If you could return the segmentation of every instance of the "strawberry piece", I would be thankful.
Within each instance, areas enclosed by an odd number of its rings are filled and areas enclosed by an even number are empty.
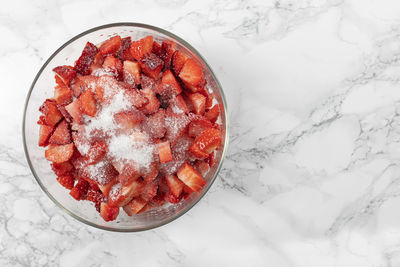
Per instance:
[[[193,168],[190,164],[186,163],[184,163],[184,165],[179,169],[177,173],[177,177],[187,186],[192,190],[197,192],[201,191],[201,190],[206,183],[206,181],[198,171]]]
[[[73,94],[72,92],[67,86],[63,85],[64,86],[56,86],[54,92],[54,98],[57,104],[60,105],[66,105],[72,102],[73,98]]]
[[[140,177],[139,167],[136,162],[132,162],[126,163],[118,161],[113,161],[113,165],[119,173],[117,179],[121,185],[125,186],[130,184],[135,181]]]
[[[157,181],[153,181],[153,182],[146,184],[142,191],[140,195],[142,199],[143,199],[147,202],[151,200],[157,193],[158,186],[158,182]]]
[[[154,162],[150,165],[149,170],[147,170],[144,174],[143,172],[143,176],[142,176],[146,184],[154,181],[158,175],[159,171],[156,163]]]
[[[142,89],[140,92],[147,98],[148,102],[143,108],[143,112],[146,114],[152,114],[158,111],[160,104],[160,103],[155,94],[151,89],[147,88],[146,89]]]
[[[215,105],[211,108],[211,109],[206,112],[205,117],[210,121],[213,123],[215,123],[218,118],[220,112],[219,107],[217,104]]]
[[[100,141],[96,141],[90,148],[88,152],[86,157],[87,163],[91,165],[99,162],[105,155],[107,151],[107,146],[104,142]]]
[[[174,52],[174,48],[172,48],[176,45],[170,41],[165,40],[165,41],[162,42],[161,48],[160,55],[157,55],[164,61],[165,67],[166,68],[170,68],[172,56]]]
[[[187,60],[187,57],[180,51],[178,50],[173,53],[172,58],[171,65],[172,63],[172,70],[174,71],[175,75],[179,75],[182,68]]]
[[[173,145],[176,143],[179,138],[180,137],[184,134],[190,121],[188,117],[183,113],[175,114],[177,113],[170,112],[167,110],[165,119],[166,135],[167,140]]]
[[[175,144],[172,144],[171,148],[172,156],[173,160],[166,163],[160,164],[160,170],[163,174],[167,174],[176,173],[177,170],[187,161],[193,160],[193,156],[187,151],[188,149],[192,144],[194,140],[186,135],[182,135],[176,142]]]
[[[193,106],[195,114],[203,115],[205,111],[206,98],[201,94],[199,93],[195,93],[193,94],[188,94],[188,98],[191,102]]]
[[[90,187],[87,193],[85,200],[87,200],[91,202],[95,203],[96,210],[99,212],[100,212],[100,209],[101,203],[106,201],[106,199],[102,193],[97,190]]]
[[[89,188],[89,183],[84,179],[80,179],[72,189],[71,188],[70,195],[77,200],[81,200],[85,198]]]
[[[71,143],[71,136],[69,128],[69,126],[66,120],[62,120],[56,127],[54,132],[50,138],[49,141],[50,144],[54,144],[63,145]]]
[[[128,204],[123,207],[123,209],[129,217],[130,216],[131,216],[140,212],[145,206],[147,202],[143,199],[139,197],[137,198],[133,198]]]
[[[202,69],[201,68],[193,59],[187,59],[180,72],[179,73],[179,77],[183,82],[185,85],[189,85],[189,88],[194,92],[198,91],[193,89],[195,88],[193,87],[200,87],[204,85],[205,81]]]
[[[123,130],[123,132],[127,133],[136,128],[145,118],[144,114],[139,111],[133,111],[127,112],[129,111],[125,111],[114,114],[114,120],[119,127]]]
[[[79,58],[75,63],[74,70],[78,73],[83,75],[87,75],[90,74],[90,67],[96,55],[99,51],[99,49],[93,44],[89,42],[88,41],[85,47],[82,52],[81,56]]]
[[[198,157],[200,158],[205,158],[203,157],[205,156],[201,154],[203,153],[207,155],[214,151],[216,148],[220,146],[222,138],[221,137],[221,132],[217,129],[213,128],[209,128],[204,131],[198,136],[196,138],[189,150],[193,155]]]
[[[179,195],[181,196],[177,197],[171,192],[169,192],[167,196],[168,203],[169,202],[173,204],[176,204],[180,202],[182,200],[183,196],[184,195]]]
[[[205,106],[206,110],[210,109],[212,106],[213,102],[213,98],[212,94],[209,93],[205,87],[205,86],[202,88],[196,88],[200,94],[201,92],[201,94],[206,97],[206,102]]]
[[[182,89],[179,83],[171,71],[172,70],[167,70],[163,73],[162,77],[160,87],[161,85],[161,94],[165,91],[171,92],[172,90],[173,94],[174,95],[179,95],[182,91]]]
[[[114,53],[118,52],[122,44],[122,41],[120,36],[118,35],[113,37],[112,37],[101,44],[100,48],[99,49],[101,54],[106,55],[114,54]]]
[[[104,202],[102,202],[100,208],[100,214],[101,216],[106,222],[115,220],[118,216],[119,212],[119,207],[115,207],[108,204]]]
[[[131,37],[126,37],[121,40],[121,47],[117,54],[118,58],[120,58],[122,61],[127,60],[134,60],[134,59],[130,51],[131,41]]]
[[[106,102],[110,101],[113,96],[117,93],[117,89],[119,89],[120,88],[117,80],[114,78],[110,76],[101,76],[96,80],[95,91],[97,98],[102,102]]]
[[[142,71],[144,74],[154,79],[156,79],[159,77],[160,73],[164,66],[164,62],[158,57],[153,53],[150,53],[143,56],[139,63]]]
[[[46,159],[55,163],[60,163],[68,161],[72,157],[74,150],[74,145],[75,144],[72,143],[65,145],[55,145],[51,147],[47,150],[45,151],[45,155]]]
[[[132,43],[130,47],[130,51],[133,58],[139,61],[144,55],[151,52],[152,51],[153,43],[153,37],[151,36],[147,36],[137,41],[133,42]]]
[[[111,189],[113,185],[117,183],[118,182],[117,179],[114,179],[105,184],[98,184],[98,186],[100,190],[104,196],[108,196]]]
[[[39,143],[38,141],[39,146],[45,147],[49,144],[48,143],[49,138],[53,132],[54,128],[52,126],[42,125],[40,127],[39,139]]]
[[[49,126],[55,126],[63,117],[59,110],[58,109],[55,101],[50,99],[46,99],[45,101],[39,109],[39,111],[43,113],[44,117],[42,119],[44,123],[45,124]]]
[[[156,113],[147,117],[143,125],[144,128],[147,133],[153,138],[162,138],[165,134],[166,130],[165,125],[165,112],[163,109],[159,109]]]
[[[80,109],[83,113],[92,117],[93,117],[96,115],[97,111],[96,98],[95,100],[94,93],[90,90],[85,90],[87,91],[83,92],[79,98],[80,104]]]
[[[133,198],[134,197],[139,196],[144,186],[142,182],[137,181],[133,181],[130,185],[126,186],[122,186],[119,182],[113,186],[109,192],[108,199],[108,203],[112,206],[120,206],[118,207],[124,206],[130,202]]]
[[[153,42],[152,51],[150,51],[158,56],[162,55],[161,54],[161,45],[157,42],[155,41]]]
[[[88,75],[84,76],[77,76],[70,86],[74,96],[77,97],[79,97],[81,93],[85,91],[90,88],[94,89],[96,86],[97,77],[96,77],[92,75]]]
[[[56,74],[55,73],[54,79],[55,77],[55,81],[58,86],[66,86],[63,80]]]
[[[167,108],[170,108],[172,112],[177,113],[182,113],[189,114],[189,109],[182,95],[177,95],[176,97],[171,99],[169,103],[169,107]]]
[[[71,190],[74,186],[75,179],[74,178],[72,175],[66,175],[64,176],[59,176],[57,177],[57,181],[64,187],[67,189]]]
[[[195,165],[196,168],[200,173],[203,177],[205,176],[209,169],[209,164],[204,161],[197,161]]]
[[[139,85],[141,82],[141,78],[140,80],[141,74],[140,76],[141,71],[140,70],[140,66],[138,62],[131,61],[127,60],[126,59],[123,63],[123,81],[133,86]]]
[[[64,66],[59,66],[54,68],[53,70],[56,74],[62,81],[64,84],[68,86],[73,78],[75,78],[76,74],[76,71],[70,66],[62,65]]]
[[[65,108],[71,117],[72,117],[73,121],[79,124],[81,124],[82,120],[82,115],[80,99],[76,99],[75,101],[66,106],[65,107]]]
[[[51,166],[52,169],[57,176],[62,176],[70,174],[74,171],[74,166],[70,163],[72,162],[67,161],[66,162],[60,163],[52,163]]]
[[[173,174],[169,174],[165,176],[165,178],[166,182],[171,192],[174,196],[178,198],[181,194],[183,190],[183,182],[176,177],[177,176]]]
[[[196,137],[198,136],[207,129],[213,127],[212,123],[208,120],[203,117],[200,117],[190,122],[188,129],[188,135],[192,137]]]
[[[104,61],[102,66],[105,71],[111,74],[111,76],[113,76],[119,79],[122,78],[122,70],[123,66],[120,60],[117,58],[113,56],[107,56]]]
[[[208,157],[208,158],[205,159],[205,161],[211,168],[215,163],[215,155],[213,151]]]
[[[165,142],[160,143],[156,146],[158,146],[158,151],[160,162],[163,163],[168,162],[172,160],[172,156],[171,152],[170,143],[167,141]]]

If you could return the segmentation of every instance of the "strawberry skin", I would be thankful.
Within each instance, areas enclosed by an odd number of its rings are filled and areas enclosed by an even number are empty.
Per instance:
[[[220,113],[219,108],[219,107],[216,103],[211,109],[206,112],[205,117],[210,121],[213,123],[215,123],[218,118]]]
[[[75,179],[74,178],[72,175],[64,175],[66,176],[61,176],[57,177],[57,180],[61,185],[67,189],[72,189],[74,186]]]
[[[177,177],[187,186],[192,190],[198,192],[203,188],[206,183],[205,179],[202,176],[202,175],[189,164],[185,162],[183,166],[179,169],[177,173]]]
[[[82,52],[81,56],[79,58],[75,63],[74,70],[78,73],[83,75],[87,75],[90,74],[90,67],[95,57],[99,51],[99,49],[93,44],[89,42],[88,41],[85,47]]]
[[[69,128],[69,126],[66,120],[64,119],[58,124],[54,132],[50,138],[49,141],[50,144],[54,144],[63,145],[71,143],[71,136]]]
[[[112,37],[101,44],[100,49],[99,49],[101,54],[106,55],[113,54],[119,51],[120,47],[121,47],[122,41],[121,37],[118,35],[113,37]]]
[[[174,52],[172,56],[172,62],[171,60],[172,66],[172,70],[174,71],[175,75],[179,75],[180,72],[182,68],[187,60],[187,57],[181,52],[177,50],[177,51]]]
[[[140,66],[143,73],[148,76],[154,79],[156,79],[159,77],[160,73],[164,66],[164,62],[158,57],[153,53],[149,53],[149,54],[144,55],[140,61]]]

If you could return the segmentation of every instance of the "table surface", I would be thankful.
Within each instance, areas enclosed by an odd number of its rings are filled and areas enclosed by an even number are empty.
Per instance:
[[[83,1],[19,0],[3,3],[0,12],[0,107],[2,126],[0,137],[0,266],[239,266],[400,266],[400,261],[400,26],[400,5],[398,1],[357,1],[315,0],[287,1],[225,0]],[[120,21],[132,21],[151,24],[167,29],[188,41],[202,53],[217,74],[227,96],[231,121],[231,141],[227,157],[217,181],[202,201],[186,215],[161,228],[141,233],[116,233],[93,229],[71,218],[52,203],[35,182],[24,156],[21,133],[22,110],[27,92],[36,73],[52,52],[71,37],[91,27]]]

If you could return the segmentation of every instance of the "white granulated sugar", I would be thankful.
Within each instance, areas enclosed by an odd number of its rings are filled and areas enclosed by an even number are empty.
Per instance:
[[[106,75],[113,77],[117,76],[116,75],[114,71],[109,68],[99,68],[95,70],[92,73],[92,75],[98,77]]]
[[[113,200],[115,200],[117,196],[118,196],[122,187],[123,186],[119,183],[118,183],[114,185],[109,192],[109,198]]]
[[[172,116],[166,116],[165,120],[165,124],[167,128],[169,131],[170,136],[174,138],[182,128],[186,127],[189,122],[189,120],[186,116],[182,115],[184,116],[176,116],[178,117]]]
[[[107,173],[107,166],[106,166],[108,163],[104,161],[101,161],[96,164],[92,165],[87,165],[86,170],[88,174],[90,179],[97,182],[102,185],[106,184],[108,181]]]

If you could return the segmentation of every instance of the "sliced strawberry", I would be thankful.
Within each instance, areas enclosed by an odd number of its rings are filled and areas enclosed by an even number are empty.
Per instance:
[[[45,151],[45,155],[46,159],[55,163],[61,163],[67,161],[72,157],[74,150],[74,145],[75,144],[72,143],[65,145],[54,146]]]
[[[204,77],[203,72],[200,66],[192,59],[188,59],[183,66],[180,72],[179,73],[179,78],[187,85],[198,87],[204,85],[205,80]],[[191,86],[190,88],[193,90]]]
[[[75,78],[76,74],[76,71],[72,68],[74,67],[63,65],[65,66],[59,66],[54,68],[53,70],[56,74],[63,82],[64,84],[68,86],[73,78]]]
[[[153,182],[146,184],[141,193],[140,197],[146,201],[150,201],[157,193],[158,186],[158,182],[157,181],[153,181]]]
[[[186,163],[178,170],[177,175],[177,177],[187,186],[194,191],[199,192],[203,187],[206,183],[206,181],[198,171],[193,168],[190,164]]]
[[[96,142],[92,144],[88,152],[86,157],[87,163],[91,165],[96,163],[100,161],[105,155],[107,151],[107,145],[102,141],[96,141]]]
[[[83,75],[87,75],[90,74],[90,66],[99,50],[95,45],[89,42],[88,41],[81,55],[77,61],[75,63],[74,70],[79,73]]]
[[[169,91],[167,92],[172,91],[173,95],[179,95],[182,91],[182,89],[179,83],[173,74],[170,70],[167,70],[163,73],[160,86],[162,87],[160,94],[162,94],[162,92]]]
[[[104,202],[102,202],[100,208],[100,214],[101,216],[106,222],[115,220],[118,216],[119,212],[119,207],[115,207],[108,204]]]
[[[56,127],[54,132],[50,138],[49,141],[50,144],[54,144],[63,145],[71,143],[71,136],[69,128],[69,126],[66,120],[62,120]]]
[[[204,131],[198,136],[196,138],[194,142],[189,149],[190,152],[195,156],[199,158],[205,158],[203,154],[202,153],[208,155],[221,145],[221,139],[222,141],[221,132],[217,129],[213,128],[209,128]]]
[[[127,112],[129,111],[125,111],[114,114],[114,120],[115,122],[123,131],[124,132],[128,133],[129,131],[134,130],[137,126],[141,124],[141,123],[145,118],[144,114],[139,111],[133,111]]]
[[[219,107],[216,103],[211,109],[206,112],[205,117],[210,121],[213,123],[215,123],[218,118],[220,112]]]
[[[101,44],[100,48],[99,49],[101,54],[106,55],[114,54],[119,51],[120,48],[122,43],[121,42],[121,38],[118,34],[117,36],[112,37]]]
[[[55,126],[63,117],[59,110],[58,109],[55,101],[54,100],[46,99],[45,101],[39,109],[39,111],[43,113],[43,123],[49,126]]]
[[[209,169],[209,164],[204,161],[197,161],[195,165],[195,166],[200,173],[203,177],[205,176]]]
[[[143,112],[146,114],[152,114],[158,111],[160,104],[160,103],[155,94],[152,90],[147,88],[148,89],[142,89],[140,92],[147,98],[148,102],[143,108]]]
[[[177,178],[174,174],[169,174],[165,176],[165,178],[166,182],[170,190],[175,197],[179,197],[181,195],[183,188],[183,182]]]
[[[137,181],[133,181],[130,185],[126,186],[122,186],[122,185],[118,183],[114,185],[113,186],[110,191],[108,197],[108,203],[113,206],[120,206],[118,207],[124,206],[129,203],[132,199],[134,197],[139,196],[144,186],[143,182]]]
[[[85,90],[87,91],[83,92],[79,98],[80,104],[81,104],[80,109],[83,113],[92,117],[93,117],[96,115],[97,111],[96,98],[95,100],[94,93],[90,90]]]
[[[194,137],[196,137],[209,128],[212,128],[213,126],[211,122],[205,118],[201,116],[201,117],[195,119],[189,124],[188,131],[189,136]]]
[[[165,142],[160,143],[156,146],[158,147],[158,151],[160,162],[163,163],[168,162],[172,160],[172,156],[171,152],[170,143],[167,141]]]
[[[188,98],[191,102],[193,106],[195,114],[203,115],[205,111],[206,98],[201,94],[199,93],[194,93],[192,94],[188,94]]]
[[[51,163],[51,167],[54,172],[57,176],[63,176],[69,174],[71,174],[74,170],[74,166],[70,163],[72,162],[67,161],[66,162],[60,163]]]
[[[151,115],[147,117],[143,125],[143,126],[145,130],[151,137],[156,138],[162,138],[165,134],[166,130],[165,123],[165,112],[163,109],[159,109],[156,113]]]
[[[63,176],[59,176],[57,177],[57,181],[64,187],[67,189],[72,189],[74,186],[75,179],[74,178],[72,175],[65,175]]]
[[[80,99],[76,99],[75,101],[66,106],[65,107],[65,108],[68,112],[72,118],[75,123],[81,124],[82,122],[82,115]]]
[[[139,85],[141,82],[141,77],[140,72],[141,74],[140,66],[138,62],[134,61],[125,60],[123,63],[123,81],[133,86]]]
[[[122,72],[123,66],[120,60],[117,58],[113,56],[107,56],[104,61],[102,66],[105,71],[112,74],[111,76],[113,76],[117,78],[118,79],[122,78]]]
[[[45,147],[49,144],[48,143],[49,138],[53,132],[54,128],[51,126],[44,125],[40,125],[39,142],[39,146]]]
[[[72,189],[71,188],[70,195],[77,200],[81,200],[85,198],[89,188],[89,183],[84,179],[80,179]]]
[[[66,86],[65,85],[63,86],[56,86],[54,90],[54,98],[57,104],[60,105],[66,105],[72,102],[73,98],[73,94],[71,90]]]
[[[121,47],[117,54],[118,58],[120,58],[122,61],[127,60],[134,60],[134,59],[130,51],[131,41],[131,37],[126,37],[121,40]]]
[[[172,67],[173,72],[174,70],[175,75],[179,75],[182,68],[187,60],[187,57],[180,51],[178,50],[174,52],[172,56],[172,63],[171,61]]]
[[[152,51],[153,43],[153,37],[151,36],[147,36],[137,41],[133,42],[132,43],[130,47],[130,51],[133,58],[139,61],[144,55],[151,52]]]
[[[136,214],[144,208],[147,202],[141,198],[139,197],[137,198],[133,198],[128,204],[123,207],[123,209],[127,214],[129,216],[133,216],[131,215]]]
[[[143,73],[148,76],[154,79],[156,79],[159,77],[160,73],[164,66],[164,62],[158,57],[153,53],[150,53],[143,56],[140,61],[140,66]]]

